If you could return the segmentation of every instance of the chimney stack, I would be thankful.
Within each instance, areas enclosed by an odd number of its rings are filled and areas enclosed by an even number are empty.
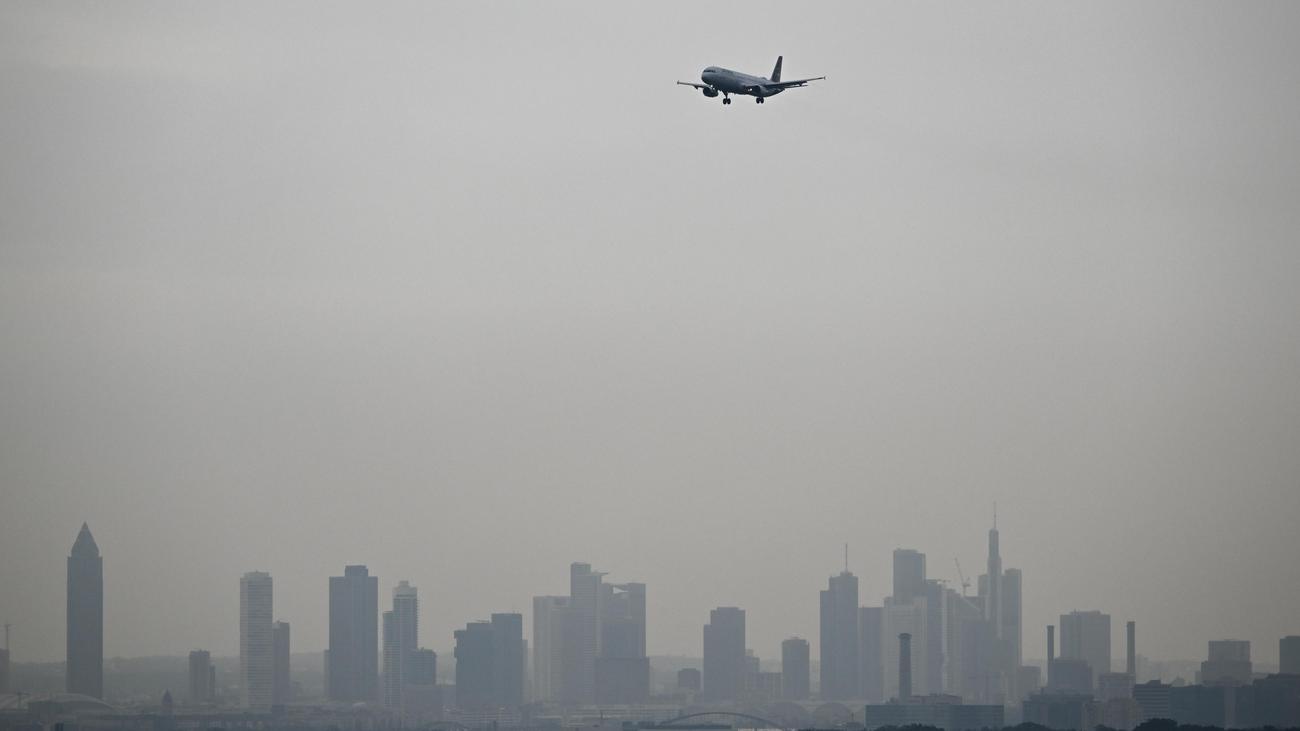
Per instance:
[[[1128,621],[1126,626],[1127,634],[1127,656],[1126,671],[1130,678],[1131,682],[1136,683],[1136,666],[1135,643],[1135,621]]]
[[[900,645],[899,664],[899,700],[905,702],[910,700],[912,692],[911,659],[911,634],[902,632],[899,636]]]

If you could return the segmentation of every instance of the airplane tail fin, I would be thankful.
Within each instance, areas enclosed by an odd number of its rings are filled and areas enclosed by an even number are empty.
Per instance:
[[[781,80],[781,76],[783,56],[778,56],[776,63],[770,78],[770,81],[774,82],[778,82]]]

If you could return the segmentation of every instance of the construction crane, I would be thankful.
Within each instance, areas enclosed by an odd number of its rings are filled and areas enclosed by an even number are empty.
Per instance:
[[[962,597],[968,597],[968,590],[970,586],[970,582],[965,577],[960,565],[959,559],[954,558],[954,561],[961,585],[962,589]]]

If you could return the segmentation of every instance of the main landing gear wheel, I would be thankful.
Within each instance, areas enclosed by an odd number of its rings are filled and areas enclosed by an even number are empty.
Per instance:
[[[729,97],[724,97],[723,101],[721,102],[725,105],[729,105],[733,102],[732,101]]]
[[[758,104],[762,104],[766,102],[765,101],[764,98],[760,97],[756,97],[754,101]]]

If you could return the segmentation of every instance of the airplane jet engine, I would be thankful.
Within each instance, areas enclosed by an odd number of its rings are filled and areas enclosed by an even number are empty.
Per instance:
[[[705,97],[713,98],[717,97],[720,93],[715,89],[706,87],[701,90]]]

